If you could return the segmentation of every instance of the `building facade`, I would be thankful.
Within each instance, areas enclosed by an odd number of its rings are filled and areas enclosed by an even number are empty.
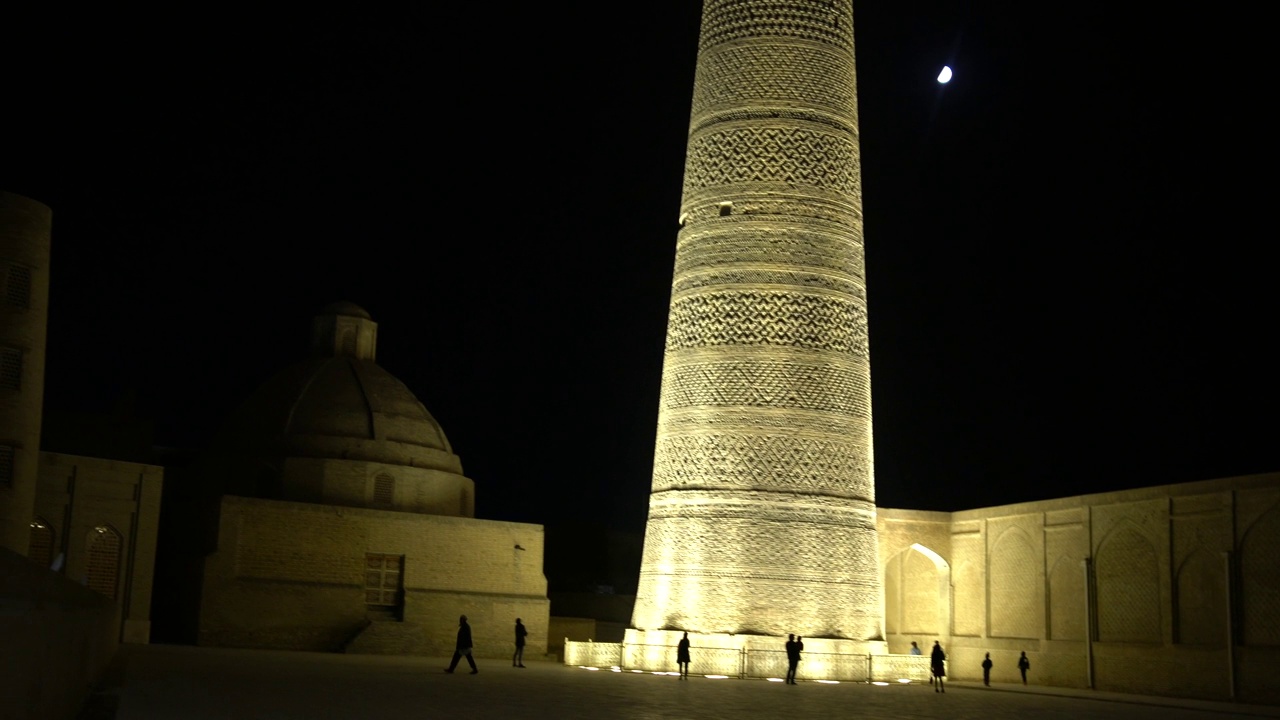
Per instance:
[[[878,511],[885,590],[885,627],[890,653],[906,653],[912,640],[927,648],[936,639],[947,649],[949,675],[962,679],[979,679],[984,653],[991,652],[994,681],[1015,681],[1017,657],[1026,651],[1034,683],[1130,692],[1277,703],[1280,695],[1280,561],[1273,550],[1280,541],[1280,474],[1268,474],[946,513],[885,509]]]
[[[451,654],[459,615],[468,615],[480,656],[510,653],[515,618],[524,619],[530,656],[545,653],[549,608],[543,563],[543,526],[474,519],[475,489],[439,425],[414,394],[376,363],[377,326],[362,308],[340,302],[322,311],[313,324],[311,357],[288,368],[260,387],[220,433],[196,474],[196,481],[220,488],[211,527],[211,550],[205,559],[198,629],[200,645],[402,654]]]

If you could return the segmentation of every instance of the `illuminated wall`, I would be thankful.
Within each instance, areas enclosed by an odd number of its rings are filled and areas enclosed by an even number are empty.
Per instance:
[[[1031,659],[1033,684],[1097,688],[1101,690],[1280,703],[1280,560],[1273,549],[1280,543],[1280,472],[946,513],[881,508],[878,512],[879,537],[886,590],[886,638],[890,652],[905,653],[913,640],[926,649],[939,639],[947,649],[950,677],[977,681],[987,652],[994,662],[993,682],[1018,682],[1016,663],[1022,651]]]
[[[849,4],[824,0],[705,0],[701,30],[666,347],[649,516],[633,626],[639,630],[684,629],[696,632],[810,636],[866,640],[879,638],[881,608],[872,466],[872,437],[852,13]]]

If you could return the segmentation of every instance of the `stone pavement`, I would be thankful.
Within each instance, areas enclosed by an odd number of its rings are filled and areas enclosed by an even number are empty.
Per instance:
[[[392,718],[529,718],[639,720],[662,718],[695,718],[713,720],[790,717],[941,718],[948,720],[1065,720],[1069,718],[1193,720],[1260,715],[1280,717],[1280,708],[1237,705],[1020,685],[949,684],[947,694],[935,693],[928,685],[802,684],[792,686],[760,680],[718,680],[694,677],[685,682],[674,677],[586,670],[547,661],[526,661],[527,669],[512,668],[507,660],[479,659],[480,674],[471,676],[464,660],[457,674],[442,673],[447,659],[219,649],[153,645],[123,647],[122,662],[105,697],[116,707],[115,720],[272,720]]]

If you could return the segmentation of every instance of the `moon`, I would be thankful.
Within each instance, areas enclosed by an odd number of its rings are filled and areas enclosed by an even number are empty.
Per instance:
[[[949,66],[944,66],[937,78],[937,82],[940,84],[947,84],[952,78],[953,72]]]

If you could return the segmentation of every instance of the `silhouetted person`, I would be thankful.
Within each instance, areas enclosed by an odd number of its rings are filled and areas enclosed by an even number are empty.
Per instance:
[[[945,676],[945,662],[946,656],[938,641],[935,641],[934,646],[931,652],[931,668],[932,676],[936,681],[935,688],[935,692],[945,692],[944,684],[943,680]]]
[[[796,640],[794,634],[790,634],[787,642],[785,646],[786,650],[788,665],[785,683],[789,684],[796,684],[795,679],[798,663],[800,659],[800,645]]]
[[[989,652],[985,654],[985,658],[981,665],[983,669],[983,677],[984,685],[989,686],[990,684],[990,672],[993,665]]]
[[[677,651],[677,662],[680,669],[680,677],[684,679],[688,678],[688,668],[690,661],[690,643],[687,632],[685,632],[682,639],[679,641]]]
[[[520,618],[517,618],[515,622],[515,652],[513,656],[513,667],[524,668],[523,661],[523,653],[525,645],[525,639],[528,633]]]
[[[1027,672],[1030,668],[1029,660],[1026,655],[1025,651],[1022,652],[1017,666],[1021,674],[1022,681],[1025,686],[1027,683]]]
[[[472,638],[470,626],[468,625],[466,615],[460,617],[455,650],[449,667],[445,669],[445,673],[453,673],[461,657],[465,656],[471,668],[471,674],[478,674],[478,669],[472,655]]]

